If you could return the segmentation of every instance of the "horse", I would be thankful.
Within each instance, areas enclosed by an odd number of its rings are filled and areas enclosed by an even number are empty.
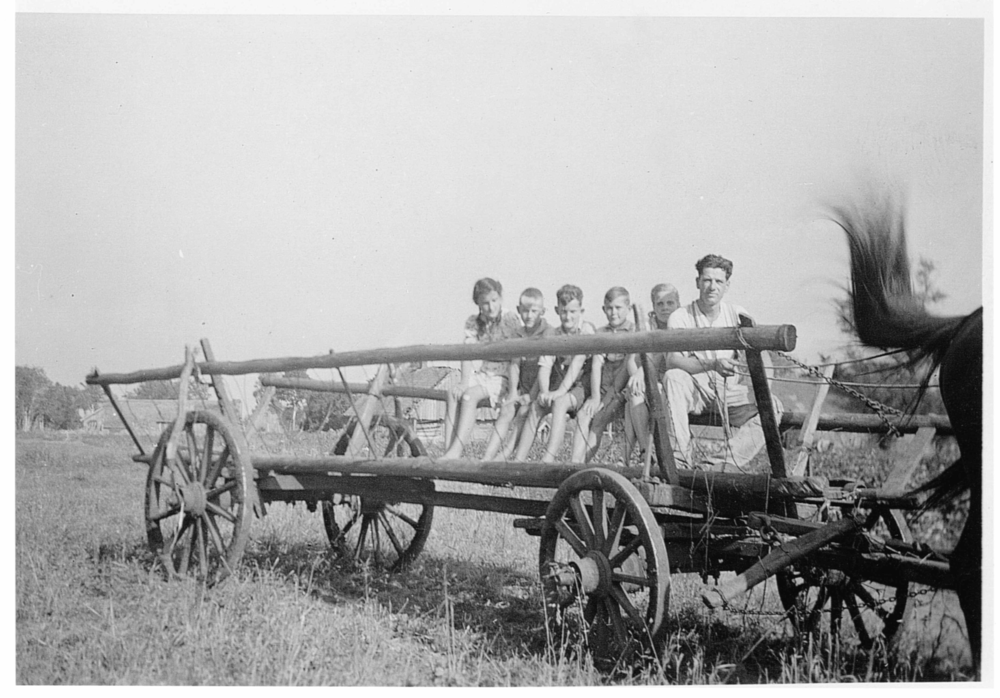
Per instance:
[[[929,368],[917,396],[923,395],[934,369],[939,367],[939,389],[961,453],[959,459],[931,481],[914,488],[913,493],[929,493],[924,506],[933,506],[969,490],[969,512],[958,543],[950,557],[950,568],[967,626],[974,670],[979,673],[981,645],[982,559],[982,397],[983,307],[965,316],[941,317],[928,313],[922,301],[913,293],[907,250],[903,210],[890,200],[854,206],[830,206],[829,218],[847,234],[850,253],[850,304],[854,332],[863,344],[882,349],[901,349],[910,351],[909,366],[929,359]]]

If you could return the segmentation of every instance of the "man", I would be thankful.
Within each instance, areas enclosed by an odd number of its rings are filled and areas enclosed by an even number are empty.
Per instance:
[[[759,415],[749,389],[749,377],[742,383],[737,375],[739,353],[732,351],[699,351],[667,354],[664,381],[670,418],[671,438],[678,467],[698,467],[711,470],[747,472],[746,466],[765,444]],[[696,263],[698,299],[669,315],[668,329],[713,328],[740,326],[739,314],[748,315],[742,307],[724,301],[733,267],[731,260],[712,254],[704,257]],[[713,412],[720,416],[725,436],[725,447],[721,454],[704,454],[696,464],[691,452],[691,438],[688,414]],[[777,417],[780,421],[780,406],[775,399]]]

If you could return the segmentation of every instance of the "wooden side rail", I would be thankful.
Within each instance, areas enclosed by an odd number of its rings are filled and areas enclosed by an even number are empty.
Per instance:
[[[421,361],[466,361],[486,359],[499,360],[548,355],[555,355],[743,349],[748,344],[758,350],[792,351],[796,342],[796,331],[792,324],[743,328],[686,329],[667,332],[650,331],[632,333],[565,336],[537,339],[517,339],[481,344],[421,345],[393,348],[351,351],[310,357],[295,357],[241,361],[207,361],[196,365],[202,375],[243,375],[253,373],[279,373],[292,370],[330,368]],[[89,385],[127,384],[158,380],[170,380],[181,376],[183,364],[164,368],[143,370],[130,373],[102,374],[96,370],[85,379]]]

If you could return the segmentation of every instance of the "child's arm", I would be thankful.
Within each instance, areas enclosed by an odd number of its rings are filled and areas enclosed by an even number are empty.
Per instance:
[[[595,414],[600,407],[602,401],[601,396],[601,388],[604,359],[603,355],[598,354],[593,356],[592,361],[590,381],[591,381],[590,398],[586,401],[582,407],[583,414]]]
[[[575,384],[584,363],[586,359],[586,355],[580,355],[574,356],[558,388],[555,392],[557,397],[567,394],[570,388]]]
[[[537,397],[539,403],[546,406],[551,403],[551,397],[552,393],[548,388],[550,382],[552,367],[552,363],[540,360],[538,375],[536,379],[536,385],[539,391]]]

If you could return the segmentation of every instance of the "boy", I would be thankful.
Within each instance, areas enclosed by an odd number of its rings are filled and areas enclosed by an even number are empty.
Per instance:
[[[539,366],[537,358],[513,360],[511,382],[512,388],[503,404],[484,453],[483,460],[488,461],[493,460],[500,451],[504,460],[509,459],[528,413],[528,407],[539,391],[537,381]],[[517,309],[524,326],[517,333],[517,338],[538,338],[550,336],[556,331],[543,317],[545,311],[543,293],[536,288],[530,287],[522,291]],[[504,441],[513,422],[514,424],[513,438],[506,443]]]
[[[648,450],[650,445],[648,409],[645,400],[645,379],[643,367],[638,365],[636,372],[628,380],[627,391],[635,408],[630,415],[630,422],[641,450]],[[669,318],[680,306],[679,293],[674,285],[662,282],[651,289],[651,299],[653,306],[653,311],[649,313],[650,330],[667,330]],[[666,356],[663,352],[650,355],[656,371],[655,379],[658,383],[666,369]]]
[[[515,460],[524,462],[534,441],[539,423],[546,412],[551,412],[552,418],[549,440],[541,462],[553,462],[562,444],[567,421],[583,404],[587,395],[582,379],[587,373],[587,355],[571,356],[543,356],[539,358],[538,384],[539,392],[537,399],[531,403],[518,443]],[[582,305],[583,291],[574,285],[565,285],[557,291],[557,313],[560,318],[560,326],[552,336],[590,334],[597,332],[592,324],[582,319],[583,310]]]
[[[584,462],[596,453],[604,430],[611,421],[623,414],[622,402],[618,399],[630,376],[636,373],[637,366],[634,354],[593,355],[591,371],[592,392],[590,400],[579,410],[577,418],[577,429],[574,435],[572,462]],[[628,291],[622,287],[612,287],[605,295],[603,310],[609,323],[599,329],[599,333],[635,332],[635,324],[631,317],[631,303]],[[630,400],[630,412],[634,412],[640,400]]]

